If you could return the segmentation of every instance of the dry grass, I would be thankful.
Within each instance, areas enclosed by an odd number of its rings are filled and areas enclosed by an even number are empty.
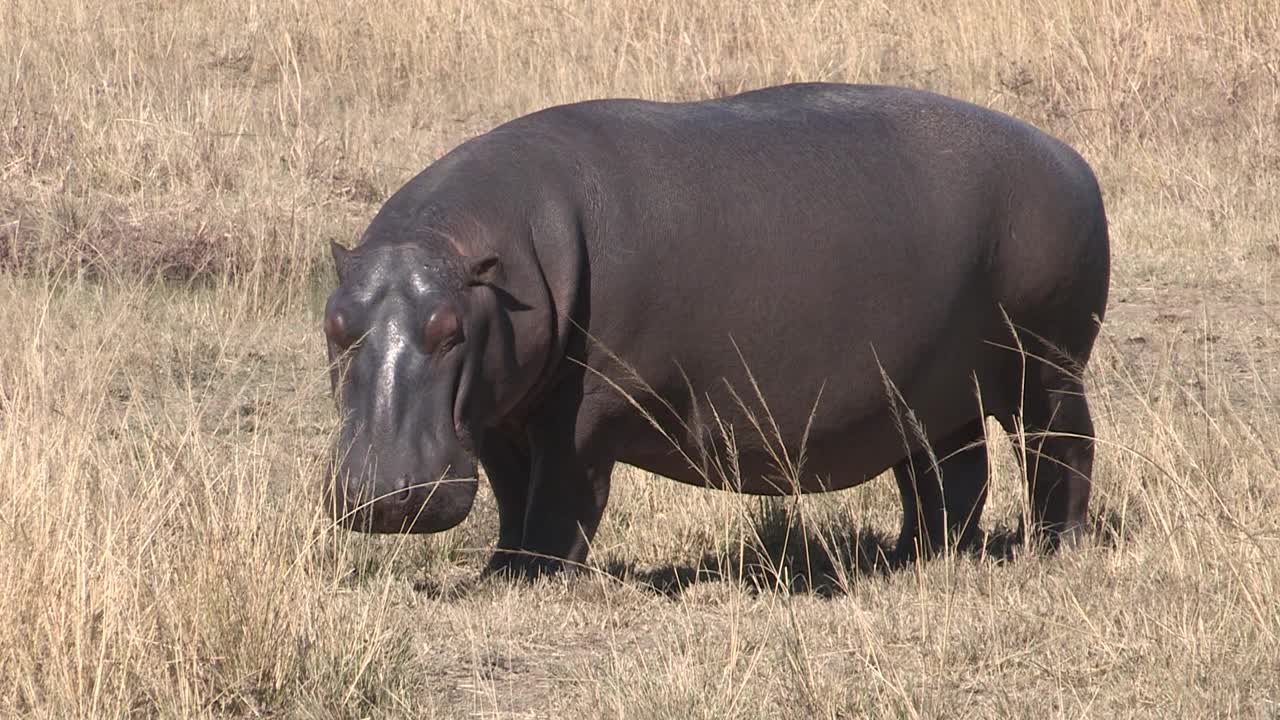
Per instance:
[[[401,717],[460,716],[655,717],[1280,716],[1280,414],[1280,306],[1271,289],[1280,269],[1280,3],[1178,2],[736,3],[725,0],[500,3],[15,1],[0,8],[0,432],[0,715],[28,717],[204,716]],[[1097,168],[1108,197],[1115,248],[1113,305],[1091,377],[1101,434],[1093,542],[1057,558],[952,557],[890,573],[868,561],[898,526],[896,490],[887,479],[831,496],[765,503],[621,471],[588,576],[516,588],[499,582],[468,586],[495,534],[488,496],[463,527],[435,538],[369,538],[331,531],[318,514],[315,477],[334,424],[317,327],[327,238],[353,239],[386,195],[450,145],[507,117],[552,103],[609,94],[688,99],[799,78],[912,83],[1015,112],[1075,144]],[[1017,521],[1022,494],[1007,447],[999,446],[988,522],[997,538]]]

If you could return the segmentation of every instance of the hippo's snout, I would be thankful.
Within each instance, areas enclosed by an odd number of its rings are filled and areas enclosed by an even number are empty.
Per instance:
[[[427,480],[404,474],[379,482],[361,481],[344,468],[336,476],[330,506],[334,519],[342,526],[352,530],[373,533],[429,533],[447,530],[461,523],[469,513],[475,498],[478,482],[474,470],[462,477],[446,477]]]

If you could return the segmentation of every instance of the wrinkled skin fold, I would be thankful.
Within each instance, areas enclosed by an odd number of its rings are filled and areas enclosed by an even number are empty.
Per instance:
[[[1093,460],[1093,429],[1082,377],[1107,303],[1110,257],[1106,218],[1096,180],[1085,162],[1066,145],[1009,116],[927,92],[887,87],[799,83],[701,102],[594,101],[552,108],[517,119],[461,144],[407,183],[383,205],[354,249],[333,248],[338,283],[325,308],[325,329],[341,423],[328,499],[335,516],[352,529],[376,532],[436,532],[455,526],[469,514],[481,465],[497,501],[500,531],[488,570],[533,574],[582,564],[603,515],[613,466],[621,461],[682,482],[760,495],[850,488],[893,468],[905,509],[898,550],[905,557],[976,542],[987,491],[984,418],[993,417],[1017,437],[1032,507],[1031,530],[1053,547],[1080,534],[1086,520]]]

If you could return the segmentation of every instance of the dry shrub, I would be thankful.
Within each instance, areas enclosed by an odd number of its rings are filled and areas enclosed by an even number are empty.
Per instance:
[[[139,288],[105,292],[100,288],[2,280],[0,315],[11,342],[0,361],[0,476],[5,479],[0,505],[0,650],[0,712],[61,717],[99,717],[158,713],[186,717],[209,712],[250,713],[277,704],[282,694],[298,705],[368,707],[394,691],[407,648],[405,638],[388,630],[388,600],[352,613],[348,576],[360,562],[320,516],[316,492],[324,433],[290,442],[292,427],[307,420],[296,402],[322,394],[322,385],[290,398],[272,398],[260,378],[247,379],[230,398],[219,394],[231,377],[253,371],[259,342],[242,306],[193,308],[181,313]],[[233,337],[222,327],[216,341],[182,326],[207,329],[224,325],[247,330]],[[145,322],[177,313],[179,326]],[[259,428],[253,416],[264,412],[271,422]]]
[[[1172,256],[1150,261],[1162,269],[1231,242],[1213,271],[1230,271],[1276,255],[1276,236],[1258,227],[1276,203],[1280,161],[1280,6],[1272,2],[1012,3],[734,3],[721,0],[500,3],[281,2],[161,3],[18,0],[0,10],[0,67],[6,67],[0,142],[0,204],[13,216],[0,220],[8,264],[45,266],[44,258],[177,275],[230,272],[307,277],[322,260],[325,238],[352,240],[388,193],[449,146],[504,119],[554,103],[608,95],[688,100],[786,81],[817,80],[901,83],[931,88],[1013,113],[1066,138],[1099,167],[1112,206],[1119,254],[1158,247]]]

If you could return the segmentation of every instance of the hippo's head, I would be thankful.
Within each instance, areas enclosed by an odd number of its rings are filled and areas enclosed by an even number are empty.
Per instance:
[[[478,381],[493,313],[493,293],[481,290],[497,271],[498,259],[491,255],[475,258],[435,251],[414,243],[377,243],[348,251],[335,244],[332,249],[340,283],[328,299],[324,318],[335,396],[342,418],[334,461],[334,483],[329,500],[335,517],[350,528],[370,532],[434,532],[454,527],[468,515],[477,489],[477,451],[469,428],[476,427],[472,413],[485,411],[487,392]]]

